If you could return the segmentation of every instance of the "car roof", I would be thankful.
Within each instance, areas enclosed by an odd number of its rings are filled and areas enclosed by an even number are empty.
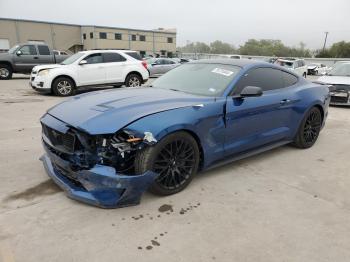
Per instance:
[[[80,52],[86,54],[103,53],[109,52],[124,53],[128,53],[133,52],[137,53],[137,51],[130,50],[126,50],[110,49],[97,49],[93,50],[82,51]]]
[[[216,64],[220,64],[231,65],[235,66],[244,67],[252,65],[267,65],[271,66],[271,64],[263,61],[259,61],[250,59],[202,59],[198,60],[191,61],[188,63],[197,63]]]

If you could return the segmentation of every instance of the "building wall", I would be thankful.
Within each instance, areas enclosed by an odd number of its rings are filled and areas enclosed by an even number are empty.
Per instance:
[[[0,39],[8,39],[11,46],[32,40],[46,42],[52,49],[78,51],[81,49],[87,50],[92,49],[130,49],[138,51],[142,51],[146,54],[161,55],[167,55],[170,53],[174,54],[176,51],[176,30],[172,31],[162,30],[142,30],[118,28],[107,27],[87,26],[74,25],[32,21],[8,19],[4,19],[0,18]],[[108,34],[106,39],[101,39],[100,32]],[[121,34],[121,39],[115,39],[115,34]],[[131,40],[134,34],[136,37],[136,41]],[[145,41],[141,41],[141,36],[145,36]],[[172,43],[168,43],[168,38],[172,38]],[[94,34],[91,39],[90,33]]]

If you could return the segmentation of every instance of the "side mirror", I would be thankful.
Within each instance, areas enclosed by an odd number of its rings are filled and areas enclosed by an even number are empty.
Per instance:
[[[255,97],[262,96],[263,92],[261,88],[260,87],[252,86],[248,86],[244,87],[240,94],[241,97]]]
[[[21,56],[22,55],[22,51],[20,50],[19,49],[16,53],[17,56]]]
[[[81,60],[79,63],[79,65],[83,65],[87,64],[87,61],[85,60]]]

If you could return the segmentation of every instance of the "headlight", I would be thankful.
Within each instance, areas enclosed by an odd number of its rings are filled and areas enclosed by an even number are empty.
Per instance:
[[[48,74],[50,70],[49,69],[45,69],[43,70],[42,70],[38,72],[38,76],[44,76],[48,75]]]

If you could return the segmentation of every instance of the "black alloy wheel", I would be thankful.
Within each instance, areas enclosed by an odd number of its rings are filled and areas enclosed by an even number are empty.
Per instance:
[[[179,187],[185,183],[189,179],[194,168],[196,162],[194,150],[191,144],[187,141],[183,139],[179,139],[171,142],[164,146],[156,158],[153,165],[153,171],[160,174],[156,180],[156,181],[160,186],[167,190],[173,190]]]
[[[198,169],[200,156],[198,146],[196,140],[191,135],[186,132],[180,131],[169,135],[164,138],[155,145],[148,147],[137,153],[135,161],[135,167],[136,173],[142,173],[151,170],[159,174],[149,189],[152,193],[160,195],[167,195],[174,194],[183,190],[191,181]]]
[[[293,143],[296,147],[303,148],[308,148],[312,146],[316,141],[319,135],[321,129],[322,123],[322,116],[320,111],[321,110],[316,107],[312,107],[314,108],[310,109],[304,118],[299,129],[296,137]]]

